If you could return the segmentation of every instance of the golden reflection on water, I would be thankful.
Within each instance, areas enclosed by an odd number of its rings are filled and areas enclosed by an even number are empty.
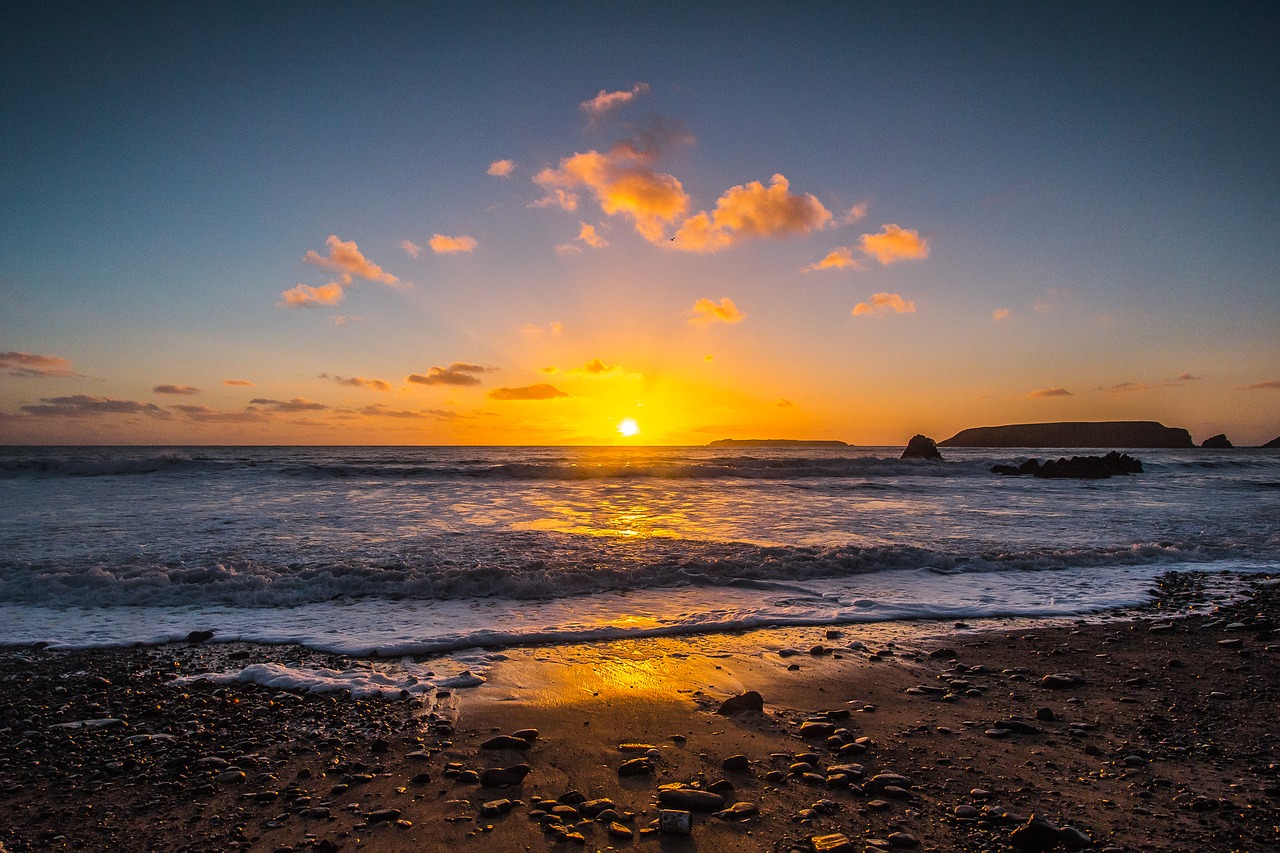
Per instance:
[[[543,518],[514,524],[515,529],[550,531],[604,537],[639,538],[687,538],[711,536],[715,531],[703,528],[691,514],[687,494],[680,496],[666,490],[656,490],[630,485],[608,484],[584,493],[579,491],[531,496],[531,503],[547,515]]]

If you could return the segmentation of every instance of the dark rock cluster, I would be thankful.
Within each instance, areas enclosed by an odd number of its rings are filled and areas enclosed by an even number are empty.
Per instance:
[[[1091,479],[1104,479],[1114,476],[1144,473],[1141,461],[1126,454],[1112,451],[1104,456],[1076,456],[1041,462],[1037,459],[1030,459],[1016,466],[999,464],[992,467],[991,472],[1004,475],[1030,475],[1042,478]]]

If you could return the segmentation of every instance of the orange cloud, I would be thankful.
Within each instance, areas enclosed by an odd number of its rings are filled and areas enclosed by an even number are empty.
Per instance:
[[[300,397],[296,397],[286,401],[281,401],[272,399],[258,398],[251,400],[252,405],[269,406],[271,411],[290,413],[305,411],[318,411],[328,409],[326,405]]]
[[[1121,394],[1147,391],[1151,389],[1151,386],[1141,383],[1126,381],[1104,389],[1099,390],[1105,390],[1112,394]]]
[[[410,241],[408,239],[401,241],[400,245],[403,250],[413,258],[418,258],[423,247]]]
[[[537,338],[545,335],[549,335],[553,337],[559,337],[563,332],[563,324],[560,322],[552,322],[546,329],[531,323],[524,324],[520,329],[520,333],[531,338]]]
[[[315,307],[336,305],[343,299],[344,293],[342,284],[336,281],[318,287],[314,287],[299,283],[293,288],[282,292],[280,305],[284,307]]]
[[[695,325],[705,325],[716,322],[731,323],[738,323],[745,319],[745,315],[740,312],[733,300],[728,297],[723,297],[719,303],[707,298],[700,298],[694,305],[692,310],[694,315],[689,322]]]
[[[153,392],[159,394],[186,395],[194,395],[200,393],[200,389],[192,386],[185,385],[163,384],[154,387]]]
[[[344,378],[337,375],[330,377],[326,374],[321,374],[321,378],[330,378],[338,384],[383,392],[388,392],[392,390],[391,384],[381,379],[358,377]]]
[[[491,162],[486,173],[491,176],[504,177],[509,177],[515,169],[515,164],[512,160],[506,159],[502,159]]]
[[[222,384],[229,386],[251,387],[255,387],[255,383],[249,380],[239,379],[222,379]]]
[[[479,365],[460,362],[453,362],[446,368],[435,366],[431,367],[426,374],[410,374],[405,380],[411,383],[432,386],[442,385],[453,386],[473,386],[482,384],[480,379],[475,375],[493,371],[497,369]]]
[[[580,222],[581,229],[577,239],[589,246],[593,248],[602,248],[606,247],[610,244],[596,232],[595,227],[584,222]]]
[[[768,188],[758,181],[732,187],[718,200],[715,209],[710,213],[703,211],[687,219],[676,233],[673,246],[684,251],[707,252],[718,251],[749,237],[779,237],[803,234],[826,227],[833,215],[811,193],[791,194],[787,178],[775,173]]]
[[[341,272],[345,277],[343,284],[350,284],[352,276],[386,284],[397,284],[398,279],[367,259],[358,249],[355,241],[343,241],[335,235],[330,235],[326,241],[329,251],[328,257],[322,257],[313,250],[309,250],[303,257],[304,262]]]
[[[852,257],[852,249],[847,247],[839,247],[831,252],[821,260],[802,268],[801,272],[808,272],[826,269],[865,269],[863,262]]]
[[[1000,321],[1007,320],[1011,315],[1010,309],[1000,308],[993,310],[992,315],[993,321]]]
[[[459,417],[456,413],[444,410],[427,409],[423,410],[394,410],[382,404],[371,404],[358,409],[358,414],[369,417],[386,417],[402,419],[409,419],[432,418],[451,419]]]
[[[1244,390],[1280,390],[1280,380],[1270,380],[1253,384],[1246,386]]]
[[[857,204],[850,208],[842,218],[843,224],[852,224],[866,217],[869,210],[869,203],[864,201]]]
[[[1050,387],[1052,388],[1037,389],[1030,392],[1026,395],[1029,398],[1051,398],[1058,397],[1073,396],[1072,392],[1060,387]]]
[[[671,175],[655,171],[648,164],[649,156],[638,151],[629,144],[623,143],[603,154],[593,150],[562,159],[558,169],[545,168],[532,179],[549,194],[537,206],[557,205],[567,210],[576,210],[577,196],[568,191],[581,187],[591,189],[605,214],[623,216],[631,219],[637,232],[652,243],[662,240],[665,225],[683,216],[690,202],[679,180]]]
[[[42,405],[21,406],[21,410],[38,417],[92,417],[116,414],[139,414],[160,419],[172,419],[171,415],[155,404],[91,395],[74,395],[69,396],[41,399]]]
[[[870,315],[880,315],[888,313],[913,313],[917,310],[914,301],[904,299],[901,295],[894,293],[881,292],[873,295],[868,302],[859,302],[852,310],[853,316]]]
[[[66,378],[84,378],[79,374],[71,369],[72,362],[65,358],[20,352],[0,352],[0,370],[7,370],[10,376],[29,378],[61,377]]]
[[[432,236],[428,243],[433,252],[437,254],[466,253],[472,252],[478,245],[476,240],[469,236],[452,237],[436,233]]]
[[[512,388],[508,387],[501,387],[491,390],[488,395],[490,399],[505,401],[535,401],[569,397],[568,394],[549,384],[542,383],[532,385]]]
[[[879,234],[865,234],[860,239],[858,245],[862,252],[874,258],[883,266],[903,260],[928,258],[929,248],[927,241],[914,229],[903,229],[895,224],[885,224]]]
[[[271,420],[273,416],[251,405],[240,411],[220,411],[207,406],[199,405],[171,405],[169,408],[182,414],[191,420],[204,423],[258,423]]]
[[[594,97],[580,104],[580,109],[587,113],[593,120],[607,112],[632,100],[637,96],[648,93],[650,89],[649,83],[641,82],[636,82],[630,90],[625,90],[610,92],[603,89]]]

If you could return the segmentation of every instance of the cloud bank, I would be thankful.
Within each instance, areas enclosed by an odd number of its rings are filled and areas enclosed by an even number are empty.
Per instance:
[[[0,370],[6,370],[10,376],[26,378],[44,378],[48,377],[69,378],[84,378],[72,369],[72,362],[64,358],[53,356],[12,351],[0,353]]]
[[[549,384],[542,383],[519,387],[502,387],[496,388],[489,392],[488,397],[495,400],[504,401],[538,401],[570,397],[567,393]]]
[[[405,380],[410,383],[431,386],[473,386],[482,384],[477,374],[495,372],[495,368],[461,362],[455,362],[446,367],[432,366],[426,374],[410,374]]]

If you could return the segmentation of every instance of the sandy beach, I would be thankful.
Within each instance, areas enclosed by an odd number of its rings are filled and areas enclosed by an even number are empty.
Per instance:
[[[419,698],[386,700],[282,691],[253,684],[174,683],[180,675],[233,671],[261,658],[297,666],[348,667],[352,660],[297,648],[197,642],[94,652],[11,648],[0,653],[0,842],[5,850],[499,850],[1060,850],[1263,851],[1280,846],[1279,647],[1271,634],[1280,617],[1276,581],[1258,576],[1247,599],[1220,607],[1199,599],[1200,575],[1170,577],[1151,607],[1086,624],[899,625],[880,629],[786,629],[725,636],[524,648],[498,654],[486,685],[447,693],[429,707]],[[720,713],[726,698],[758,692],[763,708]],[[689,834],[659,831],[661,811],[677,824],[688,818]]]

